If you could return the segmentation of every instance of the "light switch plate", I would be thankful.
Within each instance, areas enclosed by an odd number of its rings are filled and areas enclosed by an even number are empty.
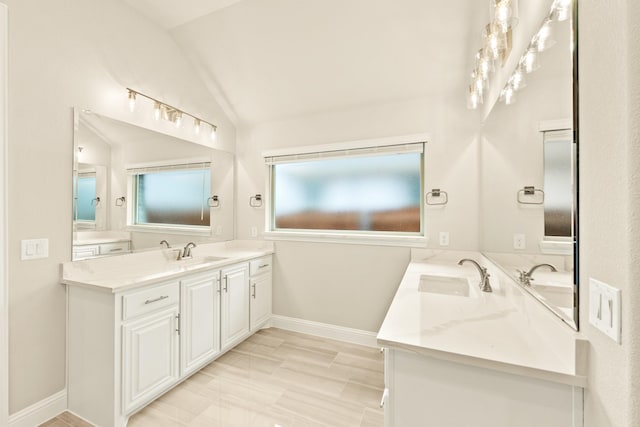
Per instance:
[[[589,322],[608,336],[618,343],[621,343],[621,291],[618,289],[596,279],[589,278]]]
[[[39,239],[21,240],[21,260],[27,260],[43,258],[48,258],[48,239],[44,238],[43,239]]]

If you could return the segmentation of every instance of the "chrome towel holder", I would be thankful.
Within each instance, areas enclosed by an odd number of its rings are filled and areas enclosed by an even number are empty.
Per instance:
[[[425,203],[428,205],[446,205],[448,202],[448,193],[438,188],[435,188],[425,194]],[[430,201],[436,198],[439,198],[443,196],[443,200],[438,202]]]
[[[519,190],[517,194],[517,201],[519,204],[542,205],[544,202],[544,190],[538,189],[533,186],[526,186]],[[527,196],[534,196],[539,193],[541,196],[541,200],[537,201],[536,200],[532,201],[527,201]]]

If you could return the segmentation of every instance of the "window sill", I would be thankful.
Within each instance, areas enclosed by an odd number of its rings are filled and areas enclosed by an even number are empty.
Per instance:
[[[351,244],[381,246],[416,247],[423,248],[427,246],[428,238],[424,236],[375,235],[373,234],[340,233],[328,232],[312,232],[306,231],[302,232],[294,231],[265,231],[264,236],[265,240],[292,241],[328,243]]]
[[[156,233],[185,235],[198,236],[211,236],[211,231],[210,227],[190,227],[186,226],[180,227],[152,225],[127,225],[127,231],[134,232]]]

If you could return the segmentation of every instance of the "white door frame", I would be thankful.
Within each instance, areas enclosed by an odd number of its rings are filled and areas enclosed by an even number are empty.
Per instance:
[[[7,83],[8,79],[7,75],[8,71],[7,63],[8,53],[7,43],[8,35],[8,7],[0,2],[0,164],[1,168],[0,179],[0,300],[0,425],[8,425],[9,400],[8,381],[8,305],[7,242],[8,236],[7,193],[8,161],[7,156],[8,140],[7,136],[8,88]]]

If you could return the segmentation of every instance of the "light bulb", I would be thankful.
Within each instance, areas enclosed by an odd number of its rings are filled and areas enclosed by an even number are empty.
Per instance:
[[[518,67],[514,72],[511,78],[511,86],[512,86],[514,90],[518,90],[524,86],[524,78],[522,70]]]
[[[201,126],[201,120],[196,118],[194,120],[194,131],[196,135],[199,135]]]
[[[161,106],[160,102],[156,101],[154,103],[154,116],[155,120],[159,120],[161,116]]]
[[[571,5],[572,1],[570,0],[558,0],[556,6],[557,16],[557,20],[560,22],[567,20],[570,16],[571,12]]]
[[[508,31],[509,23],[508,23],[511,13],[509,4],[509,0],[500,0],[495,5],[495,20],[501,32],[505,33]]]
[[[536,49],[530,48],[525,55],[523,59],[524,68],[526,72],[526,73],[530,73],[538,68],[537,59],[537,54],[535,50]]]
[[[180,111],[176,112],[175,124],[176,128],[179,128],[181,126],[182,122],[182,112],[178,112]]]
[[[552,46],[556,43],[550,38],[551,34],[551,30],[550,23],[547,21],[539,30],[536,36],[536,48],[538,52],[543,51]]]
[[[134,112],[135,108],[136,100],[136,94],[134,91],[130,90],[128,90],[128,96],[129,108],[131,112]]]
[[[505,88],[504,93],[504,100],[506,105],[510,105],[514,103],[515,101],[515,92],[513,88],[509,85]]]
[[[212,126],[210,137],[211,137],[211,140],[215,140],[216,138],[216,134],[217,128],[214,126]]]

